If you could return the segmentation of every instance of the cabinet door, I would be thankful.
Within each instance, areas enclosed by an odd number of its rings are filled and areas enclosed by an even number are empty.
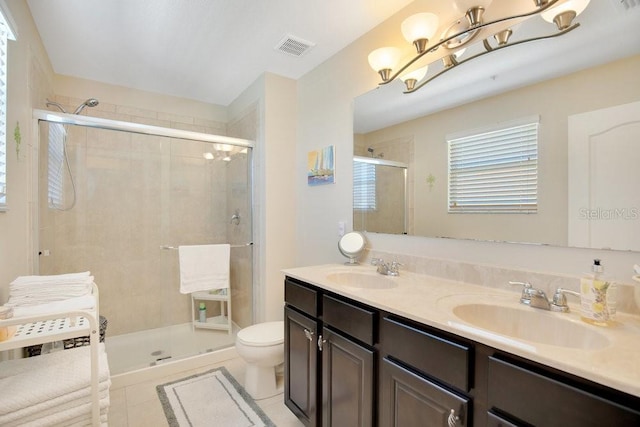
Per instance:
[[[455,426],[460,427],[470,425],[468,417],[469,405],[469,400],[438,385],[416,374],[385,357],[382,362],[381,376],[380,380],[381,394],[379,405],[380,411],[380,427],[422,427],[427,426],[440,427]]]
[[[313,427],[318,426],[318,410],[317,406],[318,392],[318,351],[317,344],[318,334],[317,321],[285,306],[285,357],[284,370],[285,387],[284,396],[285,404],[306,426]]]
[[[323,413],[322,418],[324,427],[369,427],[373,425],[374,375],[374,352],[324,327],[321,340],[322,356],[322,401]]]

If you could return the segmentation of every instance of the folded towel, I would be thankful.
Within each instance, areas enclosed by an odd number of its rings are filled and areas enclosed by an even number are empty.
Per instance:
[[[28,306],[64,300],[66,299],[90,295],[92,291],[94,277],[81,272],[82,276],[78,276],[77,274],[52,276],[23,276],[16,279],[9,287],[9,300],[11,306]],[[56,277],[56,280],[47,280],[46,277]],[[60,276],[64,276],[64,279],[59,279]],[[41,280],[42,277],[46,278]]]
[[[4,305],[13,307],[13,313],[14,317],[22,317],[42,315],[44,314],[78,310],[93,310],[95,307],[95,298],[91,295],[85,295],[85,296],[69,298],[64,300],[38,304],[34,304],[26,305],[16,304],[13,298],[10,298],[8,302]]]
[[[65,395],[60,396],[38,405],[37,409],[33,407],[28,407],[21,410],[4,415],[0,415],[0,424],[4,427],[30,425],[39,426],[56,424],[64,422],[65,425],[73,423],[72,419],[80,417],[87,418],[91,418],[91,402],[90,387],[86,389]],[[110,403],[109,390],[109,384],[104,384],[100,383],[99,401],[100,413],[106,415]]]
[[[87,270],[86,272],[76,273],[71,273],[55,275],[40,275],[24,276],[20,276],[10,283],[10,285],[17,285],[39,283],[64,283],[83,280],[92,275]]]
[[[39,288],[31,288],[31,289],[18,292],[10,290],[9,294],[11,298],[28,300],[32,299],[51,300],[61,299],[86,295],[91,292],[92,284],[87,284],[82,286],[72,287],[64,285],[46,286],[42,286]]]
[[[24,359],[9,360],[0,364],[0,390],[4,390],[0,395],[0,425],[12,418],[12,413],[18,413],[22,416],[29,416],[48,409],[49,400],[55,399],[58,404],[68,396],[76,396],[77,393],[89,395],[90,387],[90,346],[85,346]],[[108,362],[103,343],[99,343],[99,381],[103,390],[105,385],[110,384]]]
[[[179,246],[180,282],[180,292],[184,294],[191,293],[198,291],[227,288],[229,288],[230,244],[220,244],[218,245],[205,245]]]

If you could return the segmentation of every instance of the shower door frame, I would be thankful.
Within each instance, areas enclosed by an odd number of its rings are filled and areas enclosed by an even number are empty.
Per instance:
[[[227,144],[251,149],[251,155],[248,160],[248,186],[250,207],[254,207],[254,156],[255,142],[250,140],[225,136],[162,127],[88,116],[34,109],[32,116],[32,128],[33,142],[30,148],[31,152],[28,158],[30,189],[29,229],[32,235],[29,241],[29,248],[28,261],[31,274],[39,274],[39,208],[39,170],[40,130],[39,123],[43,121],[65,125],[72,125],[105,130],[120,131],[153,136],[157,136],[217,144]],[[252,296],[252,322],[255,321],[256,269],[255,250],[252,250],[252,272],[251,276]],[[250,246],[254,247],[255,212],[252,212],[252,219],[250,227]]]

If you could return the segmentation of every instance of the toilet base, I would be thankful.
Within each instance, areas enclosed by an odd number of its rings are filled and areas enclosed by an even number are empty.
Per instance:
[[[277,386],[275,367],[263,367],[255,365],[247,365],[246,369],[244,385],[245,389],[254,400],[258,400],[263,399],[277,395],[283,392],[283,388]]]

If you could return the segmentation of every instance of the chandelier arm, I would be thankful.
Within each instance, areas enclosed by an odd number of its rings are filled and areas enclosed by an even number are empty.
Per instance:
[[[580,22],[556,33],[549,35],[536,37],[518,41],[513,43],[498,47],[482,52],[460,61],[454,66],[442,70],[438,73],[416,86],[411,90],[404,91],[403,93],[408,94],[415,92],[433,80],[447,72],[465,63],[489,53],[493,52],[513,46],[530,42],[535,41],[549,39],[563,35],[575,29],[580,26]]]
[[[548,3],[533,11],[508,17],[501,18],[485,23],[477,25],[472,28],[459,32],[441,40],[433,46],[426,49],[421,53],[417,54],[414,58],[409,61],[385,81],[380,82],[379,86],[385,85],[393,81],[404,71],[427,53],[437,50],[441,46],[450,41],[472,30],[477,31],[481,29],[495,24],[514,19],[524,18],[538,14],[550,8],[560,0],[550,0]]]

